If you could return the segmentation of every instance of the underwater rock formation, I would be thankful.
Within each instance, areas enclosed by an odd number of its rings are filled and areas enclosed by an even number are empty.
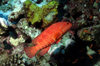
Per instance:
[[[100,28],[100,24],[99,27],[96,28],[94,34],[94,41],[96,42],[95,46],[96,45],[95,49],[97,50],[97,53],[100,53],[100,36],[99,38],[100,30],[99,32]]]
[[[24,60],[21,59],[23,58],[21,54],[14,54],[16,55],[12,55],[7,58],[6,61],[2,62],[1,66],[19,66],[17,65],[21,66],[25,66],[25,64]]]
[[[94,36],[98,35],[95,33],[98,33],[98,29],[100,28],[100,25],[95,25],[91,27],[82,28],[84,29],[79,30],[78,35],[82,40],[89,41],[95,40],[97,38]]]
[[[11,0],[2,0],[2,2],[0,2],[0,10],[4,11],[5,12],[9,11],[7,10],[12,10],[13,6],[12,7],[11,3],[8,2]]]
[[[17,20],[18,18],[21,19],[21,17],[20,16],[24,14],[24,10],[21,8],[23,8],[23,4],[25,0],[13,0],[15,1],[10,0],[9,3],[12,4],[13,8],[13,9],[9,15],[8,18],[8,20],[12,22]]]
[[[12,48],[14,49],[11,51],[11,55],[18,54],[19,53],[23,53],[24,45],[23,43],[21,44]]]
[[[27,18],[23,18],[22,20],[21,18],[17,25],[18,28],[24,33],[28,36],[29,36],[33,39],[38,36],[41,32],[41,30],[39,29],[34,28],[36,27],[29,27],[28,23],[26,19]]]
[[[88,41],[92,41],[94,37],[93,36],[93,32],[88,29],[90,28],[83,28],[85,29],[81,29],[78,33],[79,37],[83,40]]]
[[[24,10],[20,10],[18,11],[13,12],[8,16],[8,20],[12,22],[16,21],[17,19],[21,19],[20,15],[21,17],[24,13]]]
[[[72,35],[68,32],[62,36],[62,38],[59,43],[55,44],[51,46],[48,52],[48,54],[53,55],[57,54],[61,52],[63,55],[65,53],[65,49],[70,45],[74,45],[73,44],[75,41],[71,39],[71,37]],[[61,50],[61,47],[65,47],[63,48]]]
[[[7,52],[3,51],[4,52],[0,52],[0,65],[2,66],[2,63],[6,61],[8,59],[9,55],[8,56]]]

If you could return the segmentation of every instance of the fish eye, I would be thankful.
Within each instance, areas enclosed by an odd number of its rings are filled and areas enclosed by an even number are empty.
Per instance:
[[[67,24],[69,24],[68,22]]]

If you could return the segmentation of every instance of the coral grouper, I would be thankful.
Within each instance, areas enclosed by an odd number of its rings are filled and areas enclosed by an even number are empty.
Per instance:
[[[25,47],[24,49],[28,57],[33,58],[31,57],[35,56],[38,51],[40,51],[39,55],[40,53],[40,55],[44,55],[49,49],[52,44],[58,40],[59,40],[62,35],[72,27],[72,24],[68,22],[58,22],[54,24],[53,24],[46,29],[38,36],[31,42],[34,44],[35,44],[35,46],[29,47]]]

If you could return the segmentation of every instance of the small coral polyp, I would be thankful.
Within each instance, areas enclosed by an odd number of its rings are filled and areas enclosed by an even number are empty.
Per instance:
[[[56,16],[58,14],[57,8],[58,8],[58,2],[57,1],[52,1],[47,4],[42,6],[42,7],[38,7],[35,3],[32,3],[30,0],[27,0],[24,2],[24,8],[26,12],[26,15],[28,22],[31,22],[31,24],[33,24],[34,25],[36,22],[40,22],[43,21],[43,24],[42,27],[44,27],[46,26],[49,24],[55,19],[51,17]],[[48,17],[49,14],[49,17]],[[50,15],[52,15],[50,16]],[[52,18],[52,19],[51,18]],[[51,20],[50,19],[51,19]]]

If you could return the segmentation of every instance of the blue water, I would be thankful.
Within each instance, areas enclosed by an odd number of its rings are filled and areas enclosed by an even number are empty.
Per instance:
[[[1,9],[0,12],[0,18],[4,18],[6,21],[6,25],[10,25],[9,21],[8,20],[8,16],[11,12],[12,11],[3,12]]]

